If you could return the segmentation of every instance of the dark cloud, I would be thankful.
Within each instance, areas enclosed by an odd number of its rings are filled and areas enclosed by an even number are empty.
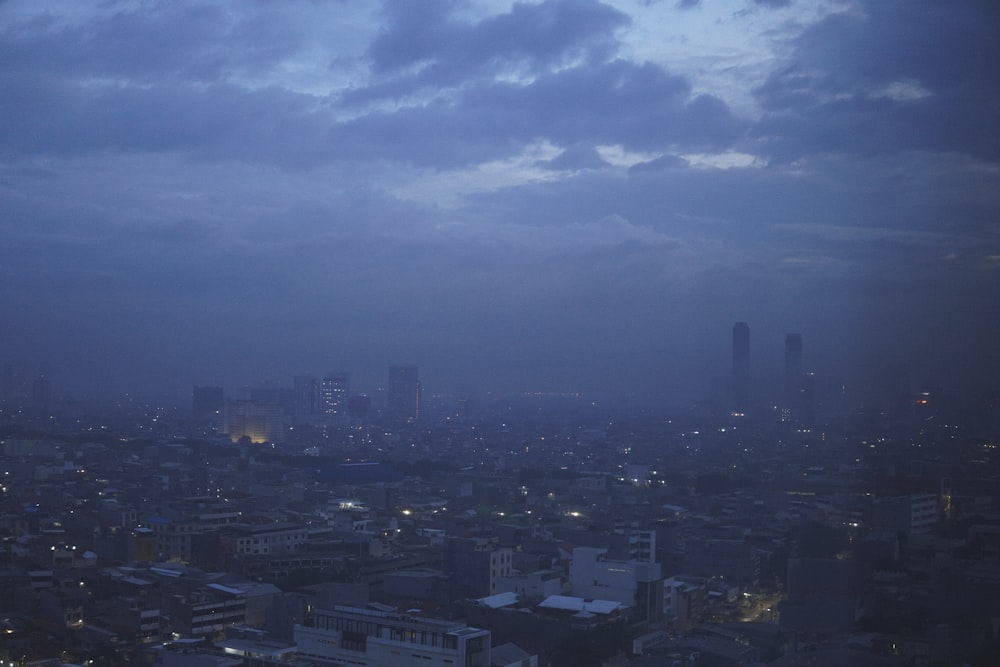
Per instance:
[[[600,2],[574,2],[567,0],[549,0],[536,4],[518,3],[507,13],[485,19],[477,23],[467,23],[452,17],[456,4],[449,0],[434,0],[420,3],[390,2],[385,3],[386,28],[372,43],[369,53],[375,72],[382,74],[401,74],[403,80],[396,88],[397,95],[407,88],[416,89],[425,86],[452,86],[474,76],[508,73],[534,74],[581,58],[585,60],[604,59],[615,47],[613,32],[628,23],[628,16]]]
[[[566,149],[554,158],[542,164],[547,168],[557,170],[598,169],[610,166],[593,146],[575,145]]]
[[[671,144],[707,150],[728,147],[744,132],[748,124],[734,115],[721,100],[705,94],[691,99],[689,81],[652,64],[636,64],[618,60],[603,64],[573,67],[538,77],[527,85],[494,81],[470,86],[448,102],[442,100],[383,113],[374,113],[331,127],[331,155],[349,156],[353,159],[389,158],[442,168],[469,164],[516,154],[526,142],[549,140],[559,145],[617,143],[634,150],[653,150]]]
[[[756,92],[768,114],[757,129],[774,157],[790,160],[812,151],[872,154],[917,150],[940,152],[959,151],[994,161],[1000,154],[1000,133],[995,132],[996,109],[1000,107],[1000,83],[995,74],[1000,68],[1000,54],[988,45],[1000,41],[1000,15],[994,10],[983,11],[983,3],[963,2],[953,4],[888,2],[867,4],[863,15],[834,14],[795,38],[795,49],[786,66],[777,68]]]
[[[987,4],[879,1],[816,22],[795,3],[764,2],[785,11],[725,14],[737,27],[775,20],[754,54],[779,44],[748,110],[737,81],[712,58],[652,60],[661,44],[633,42],[640,19],[601,2],[516,3],[498,15],[474,17],[475,4],[439,1],[386,3],[375,26],[365,8],[321,3],[113,3],[65,15],[37,14],[30,3],[5,4],[0,25],[0,308],[17,315],[0,333],[4,355],[50,364],[63,387],[186,390],[193,382],[245,383],[345,365],[364,383],[381,381],[389,359],[412,360],[437,390],[463,380],[497,387],[666,392],[680,398],[703,397],[712,374],[725,374],[731,322],[750,320],[763,368],[780,366],[784,332],[802,331],[816,371],[863,374],[896,355],[923,358],[926,372],[956,382],[995,374],[996,301],[999,250],[997,22]],[[706,3],[680,2],[662,9],[700,9],[671,17],[691,21],[718,9]]]
[[[101,80],[159,84],[165,80],[210,82],[239,73],[258,73],[276,64],[299,48],[298,40],[280,12],[258,11],[246,14],[227,10],[221,5],[160,2],[151,2],[138,7],[120,8],[79,21],[42,14],[33,20],[4,26],[0,39],[0,58],[8,68],[48,78],[54,74]]]

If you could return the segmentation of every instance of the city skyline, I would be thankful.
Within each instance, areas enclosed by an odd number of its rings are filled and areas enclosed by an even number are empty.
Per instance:
[[[521,387],[516,389],[466,383],[440,384],[431,388],[430,395],[472,398],[476,394],[484,396],[577,396],[588,401],[600,400],[607,405],[621,399],[635,406],[675,409],[687,404],[714,402],[717,408],[737,413],[776,407],[800,410],[803,391],[815,392],[816,368],[812,362],[806,366],[802,333],[784,333],[780,358],[774,340],[752,344],[750,323],[738,320],[731,327],[730,346],[690,384],[698,389],[688,394],[671,396],[665,391],[644,392],[641,387],[583,390],[578,387]],[[258,377],[239,384],[212,383],[202,380],[173,393],[149,394],[127,390],[121,395],[148,399],[187,402],[193,385],[194,415],[206,416],[206,406],[219,403],[224,392],[227,400],[277,402],[278,392],[289,392],[286,399],[293,413],[344,417],[349,410],[348,398],[379,396],[386,413],[406,421],[419,417],[423,386],[418,365],[393,362],[382,367],[382,371],[356,382],[357,375],[344,367],[321,374],[287,372],[284,376]],[[819,378],[845,396],[854,408],[877,407],[891,395],[894,400],[908,393],[913,395],[930,390],[961,396],[961,388],[944,387],[923,376],[913,374],[913,367],[905,362],[894,362],[875,369],[876,386],[863,387],[838,372],[822,372]],[[0,399],[16,404],[53,406],[59,401],[86,398],[52,387],[51,371],[47,363],[34,370],[5,361],[0,378]],[[719,395],[719,385],[724,375],[708,375],[708,368],[722,368],[721,360],[728,355],[727,389]],[[763,363],[750,361],[763,349]],[[102,401],[119,397],[107,394]]]
[[[783,337],[794,330],[808,342],[808,366],[819,378],[838,374],[858,388],[879,385],[889,365],[908,364],[914,380],[962,392],[1000,376],[1000,229],[1000,146],[995,109],[1000,102],[1000,15],[988,3],[887,0],[511,2],[504,0],[359,3],[35,2],[0,2],[0,75],[4,84],[0,138],[0,309],[0,357],[33,369],[47,365],[56,394],[96,398],[120,393],[184,395],[195,384],[235,387],[345,367],[358,387],[376,385],[394,359],[418,365],[426,387],[656,395],[673,402],[704,397],[713,379],[730,377],[729,334],[733,321],[749,321],[754,333],[753,365],[782,377]]]

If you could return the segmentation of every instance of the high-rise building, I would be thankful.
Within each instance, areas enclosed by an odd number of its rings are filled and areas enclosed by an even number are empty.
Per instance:
[[[414,421],[419,419],[420,413],[421,385],[419,381],[418,367],[414,365],[391,365],[389,369],[389,378],[386,405],[388,414],[391,418],[406,421]]]
[[[253,401],[231,401],[226,404],[225,415],[225,431],[234,442],[246,437],[255,443],[274,442],[281,439],[283,422],[283,410],[280,404],[260,403]]]
[[[348,411],[349,385],[349,374],[343,371],[332,371],[323,378],[320,384],[319,408],[321,413],[332,416],[346,416]]]
[[[799,399],[797,407],[798,413],[798,420],[804,427],[813,427],[816,423],[817,404],[816,393],[816,380],[815,375],[811,372],[803,372],[800,379],[799,388]]]
[[[732,342],[732,355],[733,373],[732,377],[733,389],[733,404],[734,412],[746,413],[749,407],[750,393],[750,330],[747,322],[736,322],[733,327]]]
[[[31,388],[29,380],[29,375],[24,367],[18,364],[8,363],[3,364],[2,374],[0,374],[0,400],[11,401],[23,401],[29,398]]]
[[[317,380],[314,376],[307,374],[302,375],[298,375],[293,378],[293,414],[297,416],[305,416],[314,414],[318,412],[319,398],[319,384]]]
[[[803,347],[801,334],[795,333],[788,333],[785,339],[785,361],[783,394],[784,408],[796,408],[801,387],[802,373],[802,357]]]
[[[197,421],[220,421],[224,405],[224,395],[222,387],[214,386],[194,386],[192,394],[192,410],[193,418]]]
[[[351,396],[348,401],[348,412],[351,419],[356,420],[363,420],[367,418],[369,414],[371,406],[371,398],[367,395],[356,394]]]
[[[52,392],[51,381],[48,375],[45,371],[41,371],[36,377],[32,384],[31,393],[31,402],[34,408],[47,409],[51,401]]]

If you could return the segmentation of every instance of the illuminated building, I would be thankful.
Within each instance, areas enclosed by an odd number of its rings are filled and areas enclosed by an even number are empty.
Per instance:
[[[320,383],[320,393],[319,408],[322,413],[331,416],[346,416],[348,409],[349,387],[349,376],[346,372],[336,371],[326,375]]]
[[[279,440],[282,432],[283,412],[281,405],[266,403],[260,403],[253,401],[231,401],[226,404],[225,415],[225,431],[234,442],[246,437],[255,443],[274,442]]]

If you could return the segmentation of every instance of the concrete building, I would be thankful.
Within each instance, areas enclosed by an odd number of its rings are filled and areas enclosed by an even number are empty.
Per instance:
[[[872,524],[874,529],[894,534],[918,535],[931,533],[937,524],[940,513],[940,500],[936,494],[912,494],[899,496],[881,497],[875,500],[872,507]]]
[[[497,538],[450,538],[444,543],[443,564],[445,571],[452,577],[452,598],[479,598],[499,593],[498,585],[501,577],[509,576],[511,572],[512,550],[506,547],[499,547]]]
[[[242,590],[217,584],[208,584],[187,595],[176,595],[171,597],[169,602],[170,618],[170,629],[178,634],[189,637],[198,637],[211,636],[232,625],[243,625],[246,621],[246,601]]]
[[[305,625],[296,625],[294,633],[300,658],[310,660],[320,666],[345,665],[391,667],[418,664],[430,667],[491,667],[491,635],[489,631],[467,626],[463,623],[355,607],[336,606],[330,610],[315,609]]]
[[[638,617],[646,620],[655,621],[662,617],[663,581],[658,563],[633,560],[614,560],[606,558],[608,549],[590,547],[578,547],[573,550],[569,571],[570,587],[573,595],[589,599],[613,600],[634,607]]]
[[[305,527],[286,523],[279,524],[235,524],[227,527],[226,532],[231,534],[235,544],[235,552],[239,554],[279,554],[300,551],[308,538],[308,532]]]
[[[229,436],[231,440],[235,442],[245,437],[255,443],[275,442],[281,440],[284,415],[283,407],[278,404],[242,400],[227,402],[225,408],[225,421],[224,430]]]
[[[421,385],[419,379],[418,367],[414,365],[392,365],[389,369],[388,391],[386,398],[386,407],[388,415],[392,418],[402,421],[414,421],[420,418],[421,398]]]
[[[541,600],[550,596],[559,594],[562,590],[562,576],[558,570],[541,570],[529,573],[513,572],[508,575],[501,575],[498,579],[497,592],[511,592],[526,600],[534,601]]]

